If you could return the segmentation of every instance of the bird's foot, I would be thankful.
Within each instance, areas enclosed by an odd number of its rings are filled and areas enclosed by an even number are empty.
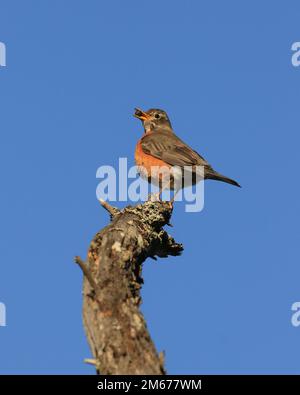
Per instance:
[[[148,196],[148,201],[156,202],[157,201],[161,201],[161,197],[160,194],[161,196],[160,192],[156,193],[150,194]]]

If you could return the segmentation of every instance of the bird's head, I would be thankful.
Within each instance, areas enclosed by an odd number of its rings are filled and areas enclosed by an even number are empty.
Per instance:
[[[170,121],[166,112],[160,109],[151,109],[145,112],[140,109],[136,108],[135,111],[134,116],[142,121],[145,131],[149,130],[154,131],[160,129],[170,129],[172,132],[172,127]]]

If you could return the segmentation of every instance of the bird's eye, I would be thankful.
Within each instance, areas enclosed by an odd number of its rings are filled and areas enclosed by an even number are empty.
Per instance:
[[[159,113],[155,113],[154,117],[157,119],[161,118],[160,117],[160,114]]]

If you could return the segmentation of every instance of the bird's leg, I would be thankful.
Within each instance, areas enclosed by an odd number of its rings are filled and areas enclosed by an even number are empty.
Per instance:
[[[166,186],[162,186],[159,191],[158,194],[159,200],[161,200],[163,191],[167,189],[168,189],[168,185],[164,185]]]
[[[151,192],[148,196],[148,200],[155,201],[161,201],[161,196],[164,190],[167,189],[168,189],[168,185],[164,185],[166,186],[160,186],[159,191],[155,193],[151,194]]]
[[[150,193],[148,196],[148,201],[159,201],[160,199],[160,192],[156,192],[158,193]]]
[[[173,197],[170,201],[171,205],[172,203],[172,206],[175,200],[175,198],[177,194],[179,191],[179,189],[175,190],[177,191],[174,191]]]
[[[160,185],[159,194],[158,192],[159,200],[161,200],[162,194],[164,190],[169,189],[170,189],[170,177],[168,173],[166,176],[165,182],[164,183],[164,178],[162,178]]]
[[[164,190],[169,189],[170,189],[170,178],[169,174],[164,175],[166,176],[162,176],[159,182],[159,192],[151,194],[148,195],[148,200],[155,201],[161,201],[162,194]]]

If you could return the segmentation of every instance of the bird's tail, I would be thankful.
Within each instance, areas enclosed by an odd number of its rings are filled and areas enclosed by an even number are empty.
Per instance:
[[[238,187],[242,187],[241,186],[239,183],[232,179],[222,175],[222,174],[219,173],[214,171],[209,171],[209,172],[205,174],[205,178],[210,179],[221,181]]]

